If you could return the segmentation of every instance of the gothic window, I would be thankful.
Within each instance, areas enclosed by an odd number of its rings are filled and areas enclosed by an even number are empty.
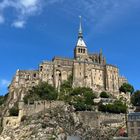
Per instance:
[[[85,49],[83,49],[83,53],[85,53]]]

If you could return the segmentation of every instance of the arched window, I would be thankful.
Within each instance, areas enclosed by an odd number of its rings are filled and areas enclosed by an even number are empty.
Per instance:
[[[43,69],[43,66],[40,66],[40,71],[44,70]]]
[[[80,48],[78,48],[78,53],[80,53]]]

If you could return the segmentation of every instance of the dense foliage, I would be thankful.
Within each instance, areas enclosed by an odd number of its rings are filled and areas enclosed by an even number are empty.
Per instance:
[[[92,90],[93,89],[91,89],[87,87],[77,87],[79,88],[75,88],[71,91],[70,96],[70,104],[74,105],[74,106],[77,111],[92,110],[92,105],[94,104],[93,99],[96,97]]]
[[[68,78],[68,80],[63,82],[60,87],[60,92],[58,97],[61,101],[62,100],[69,102],[69,99],[70,93],[72,90],[72,86],[73,78],[71,74]]]
[[[118,100],[119,101],[116,101],[112,104],[105,104],[107,105],[100,104],[99,107],[99,111],[113,113],[126,113],[127,109],[127,106],[125,104]]]
[[[109,98],[109,94],[105,92],[101,92],[100,95],[101,98]]]
[[[131,85],[127,83],[124,83],[119,89],[120,92],[124,92],[125,93],[130,92],[132,94],[134,91],[134,87]]]
[[[24,97],[24,102],[27,104],[29,100],[31,104],[32,103],[35,101],[40,100],[56,100],[58,96],[58,92],[56,90],[53,86],[48,84],[49,83],[43,82],[38,85],[31,88],[33,89],[29,90],[28,94]]]
[[[3,96],[0,96],[0,105],[4,104],[6,102],[8,95],[8,93]]]
[[[131,101],[134,106],[140,106],[140,90],[138,90],[135,92],[134,93],[131,97]]]

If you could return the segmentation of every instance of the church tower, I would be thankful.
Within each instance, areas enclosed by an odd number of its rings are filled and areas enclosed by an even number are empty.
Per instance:
[[[74,50],[74,56],[76,60],[84,60],[87,56],[88,55],[87,51],[87,47],[83,39],[82,23],[81,15],[80,17],[80,23],[79,27],[78,40],[76,46]]]

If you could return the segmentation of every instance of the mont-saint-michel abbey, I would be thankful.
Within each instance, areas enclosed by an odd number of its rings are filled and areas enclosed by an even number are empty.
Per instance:
[[[73,54],[74,52],[74,56],[72,59],[59,57],[55,57],[50,61],[43,61],[39,66],[38,70],[17,70],[16,74],[13,79],[12,82],[9,87],[9,91],[13,97],[11,98],[17,99],[17,98],[22,100],[28,89],[33,86],[39,83],[40,82],[47,82],[52,85],[56,87],[59,90],[61,83],[66,80],[71,74],[73,77],[73,87],[80,87],[84,86],[92,88],[95,92],[107,91],[113,93],[117,93],[119,92],[119,88],[122,84],[127,82],[127,78],[119,76],[119,68],[113,65],[108,63],[103,55],[102,49],[100,49],[100,52],[91,54],[88,51],[88,45],[85,43],[83,35],[82,26],[81,21],[80,23],[78,37],[77,41],[76,46],[71,46],[75,48],[74,49]]]

